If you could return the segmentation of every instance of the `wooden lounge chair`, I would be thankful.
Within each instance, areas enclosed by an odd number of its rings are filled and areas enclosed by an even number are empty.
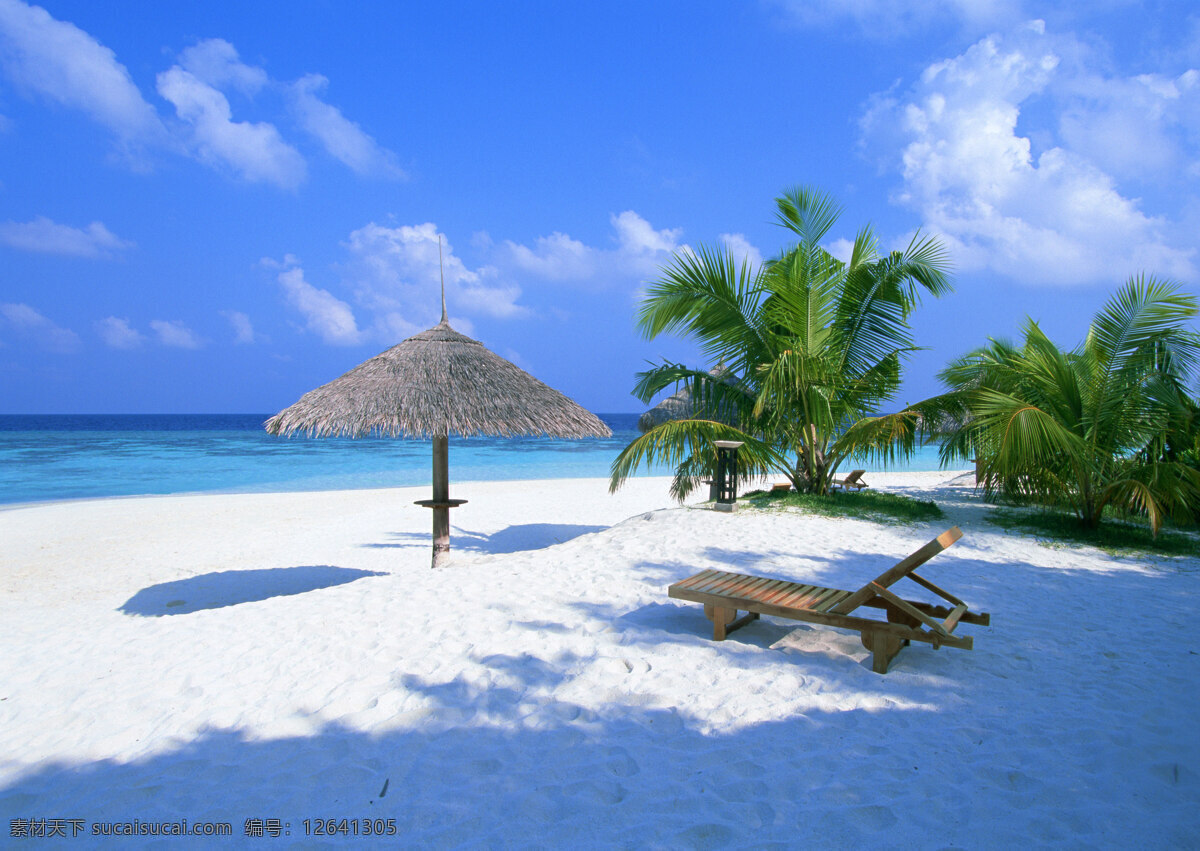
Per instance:
[[[915,569],[957,541],[963,534],[957,527],[953,527],[854,592],[709,569],[669,586],[668,595],[673,598],[703,603],[705,614],[714,624],[713,640],[722,641],[728,633],[765,614],[859,631],[863,645],[871,652],[874,672],[884,674],[902,646],[917,641],[933,644],[935,649],[944,646],[972,650],[972,638],[952,634],[960,623],[990,625],[990,614],[970,612],[964,602],[915,573]],[[952,604],[951,608],[901,599],[889,587],[905,576]],[[885,610],[886,621],[854,614],[863,606]],[[738,610],[748,613],[737,620]]]
[[[851,471],[844,479],[838,480],[833,480],[832,487],[853,488],[859,490],[870,485],[860,479],[867,472],[863,469]]]

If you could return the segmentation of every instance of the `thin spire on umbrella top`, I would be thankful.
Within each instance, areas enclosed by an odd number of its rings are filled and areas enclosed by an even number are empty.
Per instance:
[[[441,324],[448,324],[448,320],[445,295],[444,274],[444,269],[442,255],[442,237],[439,233],[439,270],[441,282],[441,303],[442,309]]]

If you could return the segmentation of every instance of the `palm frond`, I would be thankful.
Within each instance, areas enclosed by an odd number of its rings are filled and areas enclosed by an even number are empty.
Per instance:
[[[1146,464],[1128,464],[1120,477],[1107,484],[1097,496],[1100,510],[1109,505],[1124,513],[1147,516],[1152,533],[1156,535],[1164,519],[1168,517],[1183,523],[1189,522],[1200,499],[1200,471],[1185,464],[1174,462],[1159,462]]]
[[[783,347],[798,348],[811,353],[823,352],[829,348],[833,321],[838,301],[843,264],[823,249],[801,244],[786,254],[764,274],[763,287],[771,294],[762,304],[761,319],[766,345],[762,355],[769,355]]]
[[[725,246],[711,247],[700,245],[693,249],[677,253],[669,264],[662,269],[662,277],[649,285],[635,320],[637,326],[648,339],[668,332],[696,338],[718,358],[726,352],[735,353],[748,336],[756,336],[753,320],[761,294],[757,285],[758,273],[753,272],[745,260],[739,265],[733,254]]]
[[[1038,471],[1056,466],[1063,459],[1079,464],[1089,464],[1089,446],[1080,436],[1057,420],[1052,414],[1022,399],[987,389],[983,388],[975,392],[973,411],[977,428],[995,433],[994,456],[991,461],[995,472],[1003,476],[1036,476]]]
[[[1195,361],[1197,349],[1189,345],[1188,334],[1182,324],[1197,314],[1196,299],[1179,293],[1176,286],[1142,275],[1130,278],[1113,296],[1093,321],[1083,348],[1084,354],[1095,363],[1092,392],[1095,396],[1095,421],[1099,424],[1108,420],[1125,404],[1124,393],[1142,375],[1162,371],[1169,364],[1173,367]]]
[[[949,293],[953,289],[950,279],[953,265],[943,243],[933,236],[922,237],[919,229],[913,236],[903,254],[907,276],[935,297]],[[909,297],[915,302],[919,293],[914,289]]]
[[[769,471],[788,468],[787,462],[773,446],[733,426],[709,420],[690,419],[671,421],[657,426],[634,440],[620,452],[610,467],[610,491],[614,492],[641,467],[650,468],[655,462],[677,467],[686,464],[692,469],[701,463],[695,456],[711,456],[715,459],[715,440],[735,440],[744,442],[738,454],[739,466],[749,476],[765,475]]]
[[[857,232],[852,248],[850,260],[847,265],[849,269],[854,269],[861,265],[873,262],[878,259],[878,242],[873,229],[870,225],[866,225]]]
[[[835,223],[842,213],[842,209],[830,195],[812,186],[798,186],[786,190],[776,201],[778,211],[776,223],[796,234],[801,244],[812,246],[818,245]]]
[[[915,450],[920,438],[922,427],[921,415],[911,408],[897,413],[872,417],[865,417],[854,423],[837,438],[830,453],[838,462],[851,456],[865,458],[870,461],[889,465],[911,456]]]

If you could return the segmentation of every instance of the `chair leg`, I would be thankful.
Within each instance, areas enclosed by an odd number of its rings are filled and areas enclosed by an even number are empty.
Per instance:
[[[887,617],[888,623],[895,623],[914,628],[919,628],[921,625],[920,621],[909,614],[890,604],[885,609]],[[903,639],[903,646],[909,646],[911,642],[907,639]]]
[[[737,613],[736,609],[705,604],[704,608],[705,614],[714,623],[714,640],[719,641],[724,640],[728,634],[758,619],[760,615],[755,612],[749,612],[739,619],[735,619]]]
[[[860,635],[864,647],[872,653],[872,669],[875,673],[886,674],[890,664],[905,643],[903,639],[884,632],[873,630],[867,630]]]
[[[725,639],[727,634],[726,626],[735,619],[737,610],[705,603],[704,609],[705,614],[714,624],[713,641],[720,641]]]

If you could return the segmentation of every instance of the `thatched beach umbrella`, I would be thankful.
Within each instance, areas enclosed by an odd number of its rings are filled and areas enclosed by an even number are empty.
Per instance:
[[[304,395],[298,402],[266,421],[265,428],[270,434],[358,437],[375,434],[388,437],[433,438],[433,498],[416,503],[433,509],[433,567],[437,567],[449,550],[449,509],[467,501],[448,498],[448,436],[543,436],[563,438],[609,437],[612,431],[597,417],[476,341],[452,329],[446,317],[444,293],[441,322],[359,365],[341,377]]]
[[[637,421],[637,426],[640,432],[644,433],[665,422],[691,418],[693,410],[690,387],[685,385],[673,394],[642,414]]]
[[[686,419],[690,419],[695,413],[690,384],[684,384],[676,392],[642,414],[637,421],[637,427],[643,434],[653,428],[666,422]],[[722,363],[707,373],[712,377],[725,380],[727,382],[731,380],[730,371]],[[720,421],[728,421],[730,418],[720,417]]]

